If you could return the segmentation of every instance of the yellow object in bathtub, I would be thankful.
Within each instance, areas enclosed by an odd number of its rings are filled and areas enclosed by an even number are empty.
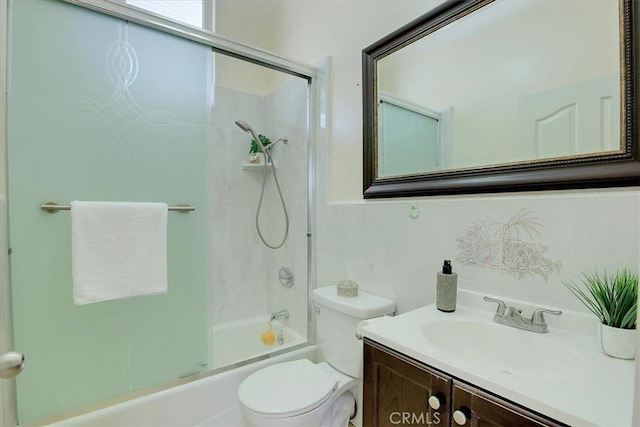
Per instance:
[[[261,341],[266,345],[270,346],[274,345],[276,338],[275,334],[272,332],[272,328],[271,321],[269,321],[269,330],[262,333],[261,336]]]

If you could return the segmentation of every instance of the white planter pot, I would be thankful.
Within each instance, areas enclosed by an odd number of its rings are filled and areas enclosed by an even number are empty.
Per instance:
[[[615,358],[626,359],[635,359],[636,345],[635,341],[636,337],[636,329],[621,329],[601,324],[601,343],[604,353]]]

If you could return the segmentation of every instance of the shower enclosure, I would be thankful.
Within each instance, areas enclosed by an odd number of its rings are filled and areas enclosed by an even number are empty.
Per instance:
[[[26,369],[14,379],[1,379],[5,423],[12,418],[14,392],[17,397],[17,420],[22,424],[71,414],[83,407],[117,401],[194,379],[309,343],[308,297],[312,284],[311,221],[313,154],[311,142],[315,68],[288,61],[184,25],[117,4],[79,0],[0,1],[0,17],[8,20],[7,65],[6,133],[1,140],[0,219],[3,268],[0,285],[3,295],[11,295],[11,302],[2,297],[0,351],[18,350],[26,356]],[[169,211],[167,233],[168,293],[74,306],[72,294],[70,213],[45,209],[49,203],[68,205],[72,200],[146,202],[165,202],[178,208],[187,204],[195,210]],[[257,236],[254,219],[265,168],[276,167],[291,226],[283,247],[268,249]],[[279,240],[285,227],[281,202],[273,180],[267,180],[259,222],[266,240]],[[271,140],[288,139],[272,148],[273,165],[248,163],[251,136],[234,125],[236,120],[245,121]],[[271,329],[276,340],[262,343],[261,334]],[[288,315],[270,323],[271,313],[285,311]],[[0,66],[4,69],[5,48],[0,45]]]

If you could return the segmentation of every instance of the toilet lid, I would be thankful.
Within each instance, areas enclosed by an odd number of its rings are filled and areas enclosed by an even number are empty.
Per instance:
[[[338,383],[315,364],[307,359],[281,363],[264,368],[252,374],[243,381],[238,390],[238,396],[241,404],[251,411],[267,415],[292,416],[307,412],[319,406],[329,398]]]

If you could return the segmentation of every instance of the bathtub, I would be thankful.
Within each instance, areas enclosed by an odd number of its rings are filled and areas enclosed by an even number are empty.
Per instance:
[[[271,345],[265,345],[261,340],[262,334],[268,330],[268,319],[265,315],[213,326],[212,331],[212,340],[213,344],[212,359],[213,368],[216,369],[227,366],[256,357],[280,351],[306,342],[306,338],[279,321],[272,321],[272,333],[282,339]]]
[[[91,427],[145,427],[149,426],[194,427],[239,427],[244,426],[237,398],[237,391],[240,384],[247,376],[259,369],[277,363],[305,358],[316,361],[316,345],[311,345],[243,366],[212,375],[161,391],[130,400],[46,425],[58,427],[76,426]]]

